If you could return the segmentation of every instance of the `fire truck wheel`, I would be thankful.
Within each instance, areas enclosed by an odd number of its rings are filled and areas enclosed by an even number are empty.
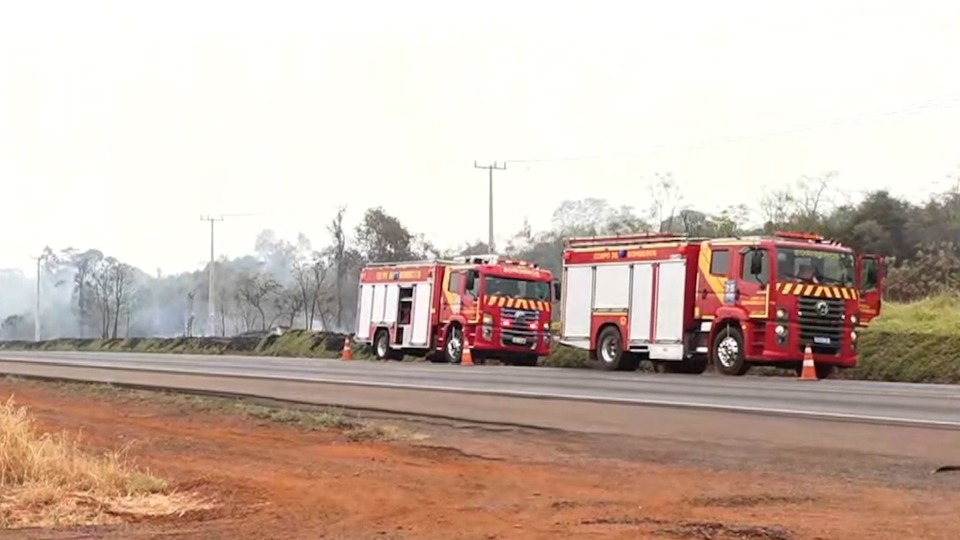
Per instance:
[[[661,362],[661,368],[664,373],[687,374],[699,375],[705,372],[708,366],[708,358],[704,355],[696,355],[679,362]]]
[[[686,373],[698,375],[703,374],[707,370],[709,363],[708,358],[704,353],[699,355],[695,355],[684,362],[687,369]]]
[[[387,330],[382,329],[376,332],[374,344],[375,342],[375,354],[377,359],[383,361],[395,358],[389,346],[389,334]]]
[[[612,371],[621,369],[621,360],[624,355],[622,348],[621,337],[619,330],[614,326],[607,326],[601,331],[597,341],[597,348],[596,353],[597,361],[597,367],[603,370]]]
[[[729,325],[718,331],[713,343],[712,354],[718,371],[726,375],[740,376],[745,374],[749,369],[749,364],[745,362],[742,331],[736,326]]]
[[[463,341],[464,337],[461,329],[458,325],[454,325],[450,328],[444,349],[447,363],[458,364],[462,361]]]
[[[513,360],[512,364],[516,366],[534,367],[538,365],[538,357],[535,353],[530,355],[523,355],[518,357]]]

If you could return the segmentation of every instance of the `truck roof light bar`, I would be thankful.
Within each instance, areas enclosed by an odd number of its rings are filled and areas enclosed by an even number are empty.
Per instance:
[[[775,231],[774,236],[778,238],[806,241],[813,243],[826,244],[837,246],[842,246],[842,243],[836,240],[826,238],[818,233],[808,232],[784,231]]]
[[[365,267],[388,267],[411,266],[418,266],[440,264],[454,265],[471,264],[498,264],[536,268],[541,268],[538,264],[529,261],[514,259],[504,259],[495,254],[486,254],[482,255],[472,255],[458,256],[451,259],[434,259],[415,261],[368,263]]]

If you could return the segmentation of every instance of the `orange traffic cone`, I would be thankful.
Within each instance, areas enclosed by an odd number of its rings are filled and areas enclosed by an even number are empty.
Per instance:
[[[463,348],[461,360],[461,365],[467,366],[471,366],[475,365],[473,357],[469,343],[465,338]]]
[[[352,360],[353,358],[351,344],[351,340],[350,336],[346,336],[342,352],[341,359],[346,361],[347,360]]]
[[[799,380],[818,380],[816,369],[811,346],[808,344],[805,349],[804,354],[802,369]]]

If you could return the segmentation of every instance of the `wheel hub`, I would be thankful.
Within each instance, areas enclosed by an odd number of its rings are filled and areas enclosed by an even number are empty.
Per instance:
[[[459,333],[454,332],[451,336],[448,341],[447,346],[448,352],[451,357],[455,358],[459,357],[462,348],[462,344],[461,339]]]
[[[618,340],[614,338],[610,338],[605,340],[600,349],[601,355],[601,359],[606,363],[611,363],[615,361],[619,345]]]
[[[722,365],[727,368],[732,367],[738,358],[739,348],[737,341],[734,337],[728,336],[722,339],[717,348],[717,358]]]

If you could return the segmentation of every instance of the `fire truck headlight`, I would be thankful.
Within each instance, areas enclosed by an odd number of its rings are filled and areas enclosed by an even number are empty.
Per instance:
[[[493,323],[493,319],[491,314],[484,313],[482,319],[482,324],[487,325],[492,325]]]
[[[783,308],[777,308],[776,312],[776,316],[778,320],[783,320],[787,319],[787,313],[785,309]]]
[[[856,314],[852,314],[850,317],[850,320],[853,325],[855,325],[858,323],[859,319],[857,315]]]
[[[782,325],[777,325],[775,328],[775,332],[777,336],[784,336],[786,332],[786,328]]]
[[[856,331],[851,331],[850,337],[852,342],[856,342],[858,337],[858,335]]]

